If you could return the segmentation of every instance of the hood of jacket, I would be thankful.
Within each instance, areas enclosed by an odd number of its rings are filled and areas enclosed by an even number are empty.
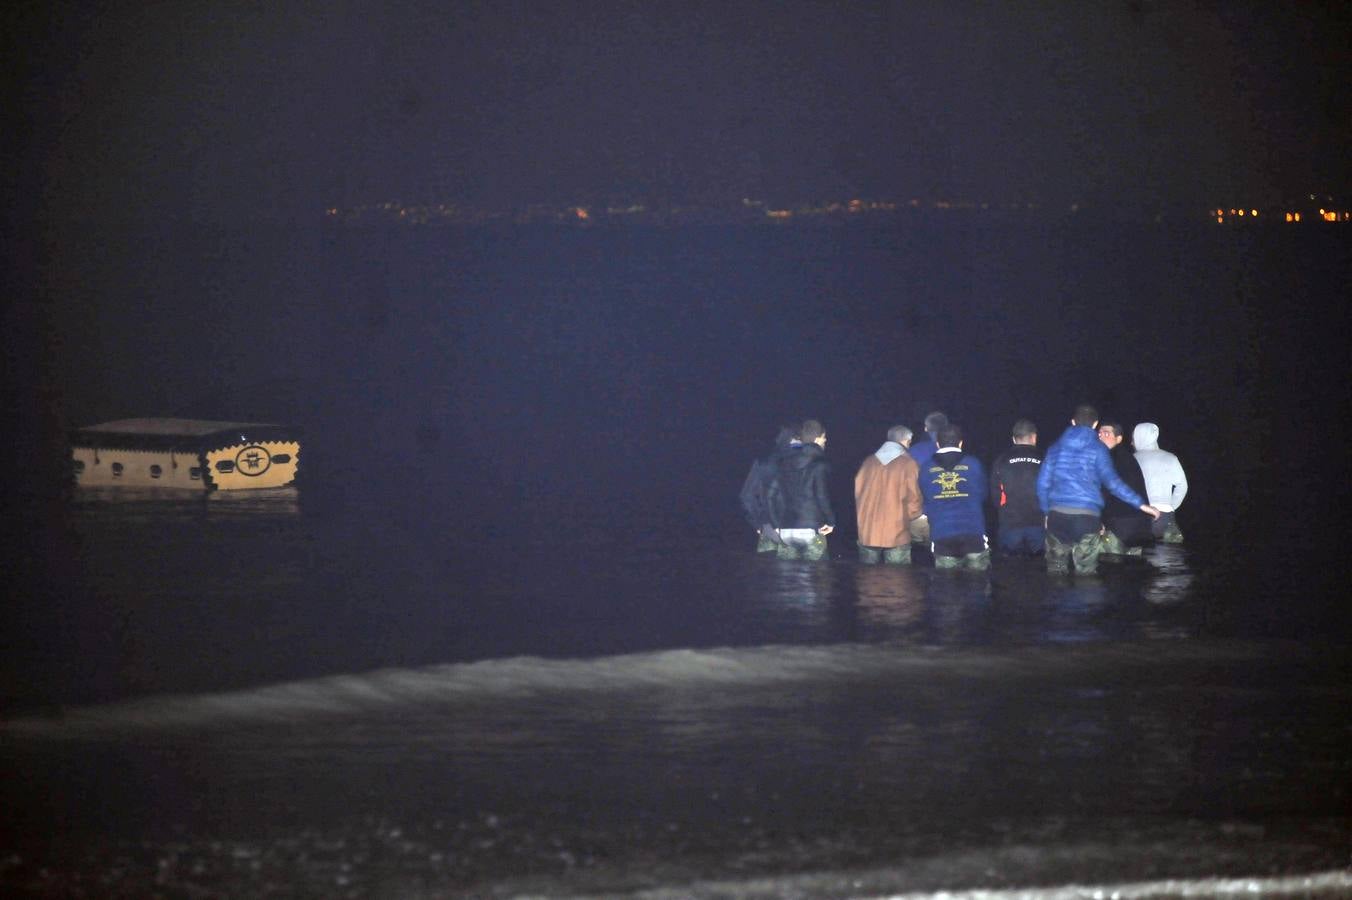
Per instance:
[[[1135,426],[1133,433],[1133,445],[1136,450],[1158,449],[1159,427],[1153,423],[1145,422]]]
[[[898,443],[890,440],[883,443],[874,454],[881,464],[885,466],[904,454],[906,450]]]
[[[962,460],[965,455],[962,450],[954,448],[948,448],[940,452],[935,453],[931,462],[939,465],[943,468],[951,471]]]

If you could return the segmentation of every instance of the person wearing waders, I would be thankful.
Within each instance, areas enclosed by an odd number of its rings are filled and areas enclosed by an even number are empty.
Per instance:
[[[1148,422],[1137,424],[1132,435],[1136,459],[1143,473],[1149,502],[1160,510],[1161,514],[1152,525],[1155,537],[1166,543],[1182,543],[1183,537],[1175,518],[1175,512],[1183,501],[1188,489],[1186,476],[1177,456],[1158,447],[1159,428],[1156,424]]]
[[[993,461],[990,474],[990,501],[997,514],[997,545],[1002,555],[1018,555],[1035,556],[1043,552],[1044,544],[1043,516],[1037,500],[1036,482],[1042,463],[1042,452],[1037,446],[1037,427],[1029,419],[1018,419],[1011,428],[1012,443],[1003,454]]]
[[[984,502],[987,490],[986,474],[980,461],[975,456],[962,452],[963,436],[959,426],[949,423],[939,430],[937,437],[938,449],[927,465],[921,468],[919,481],[929,521],[935,569],[988,569],[990,564],[989,544],[985,531]]]
[[[826,441],[825,428],[816,420],[806,420],[799,430],[800,445],[778,458],[768,497],[771,520],[782,543],[776,548],[777,558],[816,560],[824,559],[828,550],[826,538],[834,529],[835,519],[827,489],[829,468],[824,456]]]
[[[1136,507],[1131,506],[1109,493],[1104,494],[1102,553],[1107,559],[1117,559],[1124,556],[1141,556],[1145,547],[1153,544],[1152,519]],[[1116,472],[1134,492],[1149,499],[1142,471],[1134,456],[1124,442],[1124,430],[1119,422],[1102,422],[1097,431],[1100,441],[1108,448]]]
[[[1126,484],[1116,472],[1108,451],[1096,433],[1098,413],[1091,405],[1080,405],[1075,409],[1070,426],[1048,450],[1038,477],[1037,489],[1040,508],[1046,518],[1045,556],[1048,573],[1067,574],[1072,567],[1077,575],[1096,574],[1101,548],[1103,489],[1153,518],[1158,518],[1159,512]]]
[[[912,439],[912,430],[905,426],[897,425],[889,429],[886,440],[875,453],[865,458],[855,477],[855,493],[860,561],[865,564],[882,563],[908,566],[911,562],[911,542],[910,523],[920,515],[923,509],[918,483],[918,467],[907,451]]]
[[[756,553],[774,553],[783,542],[771,522],[772,518],[769,507],[769,493],[771,484],[776,474],[779,457],[801,448],[801,442],[790,427],[781,427],[770,454],[762,459],[753,460],[739,495],[739,499],[747,522],[758,534]]]

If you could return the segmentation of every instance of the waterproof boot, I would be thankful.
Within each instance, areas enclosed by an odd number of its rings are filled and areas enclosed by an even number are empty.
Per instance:
[[[1183,535],[1177,524],[1176,520],[1171,516],[1169,521],[1165,527],[1162,541],[1166,543],[1183,543]]]
[[[895,565],[911,565],[912,560],[910,543],[902,546],[887,549],[883,551],[883,560],[886,564]]]
[[[1126,555],[1129,551],[1125,544],[1110,530],[1106,530],[1102,536],[1101,541],[1102,545],[1100,550],[1101,554],[1112,556],[1121,556]]]
[[[862,564],[870,565],[874,565],[879,563],[883,557],[883,551],[877,548],[868,547],[862,544],[858,544],[859,559]]]
[[[809,561],[818,561],[826,557],[828,548],[826,537],[817,533],[807,546],[802,551],[802,558]]]
[[[1101,536],[1097,533],[1091,533],[1083,536],[1070,548],[1070,555],[1077,575],[1096,575],[1099,557],[1103,544]]]
[[[957,569],[961,567],[963,562],[963,557],[934,555],[934,565],[936,569]]]
[[[962,562],[963,568],[975,571],[984,571],[990,569],[991,559],[991,555],[989,549],[975,553],[967,554],[963,557]]]
[[[1067,574],[1070,568],[1071,558],[1071,546],[1063,542],[1049,532],[1045,536],[1045,559],[1047,571],[1052,574]]]

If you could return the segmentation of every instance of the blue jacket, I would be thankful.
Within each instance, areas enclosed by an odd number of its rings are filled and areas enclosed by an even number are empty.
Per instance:
[[[983,504],[987,489],[987,479],[983,466],[976,457],[956,450],[948,450],[937,454],[919,470],[919,484],[924,500],[924,510],[929,519],[933,541],[965,535],[985,535]]]
[[[1040,508],[1044,515],[1053,507],[1093,510],[1101,514],[1104,503],[1101,487],[1123,501],[1137,508],[1146,501],[1128,486],[1117,473],[1107,448],[1098,438],[1094,430],[1086,426],[1070,426],[1048,451],[1037,479],[1037,491]]]
[[[938,448],[937,443],[929,433],[924,433],[924,440],[914,443],[908,452],[917,463],[922,474]]]

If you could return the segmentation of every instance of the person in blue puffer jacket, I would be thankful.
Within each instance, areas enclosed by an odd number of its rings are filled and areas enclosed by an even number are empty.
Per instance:
[[[1161,514],[1117,475],[1109,452],[1096,433],[1098,415],[1093,406],[1081,405],[1075,409],[1070,426],[1048,451],[1038,476],[1037,491],[1040,508],[1046,518],[1046,562],[1049,573],[1066,573],[1073,563],[1075,574],[1090,575],[1096,573],[1101,546],[1103,489],[1155,519]]]

